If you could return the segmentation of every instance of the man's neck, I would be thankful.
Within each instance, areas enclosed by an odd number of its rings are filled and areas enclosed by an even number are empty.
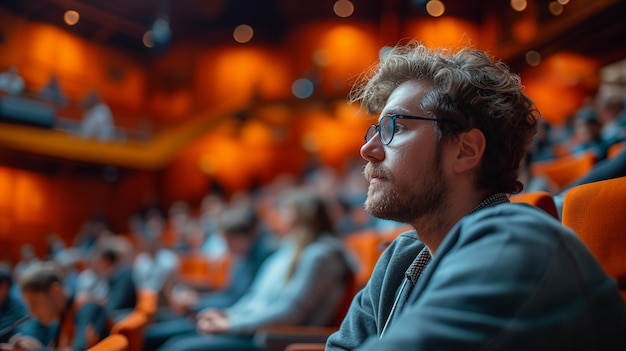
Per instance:
[[[464,192],[461,196],[455,196],[458,200],[454,200],[448,199],[445,206],[439,211],[418,219],[411,224],[415,229],[419,238],[428,248],[433,257],[446,236],[456,223],[478,206],[482,201],[490,195],[488,192],[482,191]]]

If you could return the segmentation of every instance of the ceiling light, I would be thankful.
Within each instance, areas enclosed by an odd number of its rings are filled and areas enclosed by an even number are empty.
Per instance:
[[[433,17],[439,17],[445,13],[445,7],[443,3],[441,1],[437,0],[430,0],[426,5],[426,9],[429,15]]]
[[[511,0],[510,3],[511,8],[516,11],[519,12],[521,12],[525,10],[527,6],[527,1],[525,0]]]
[[[253,37],[254,35],[254,31],[252,27],[246,24],[242,24],[238,26],[237,26],[233,32],[233,39],[239,43],[246,43],[250,41]]]
[[[354,11],[354,6],[352,2],[348,0],[340,0],[336,1],[333,7],[334,13],[338,16],[343,18],[348,17],[352,15]]]
[[[558,16],[562,14],[564,9],[562,4],[558,3],[560,2],[552,1],[554,2],[550,2],[549,6],[549,10],[554,16]]]
[[[74,10],[69,10],[65,12],[64,16],[64,20],[67,25],[72,26],[78,23],[80,16],[78,12]]]

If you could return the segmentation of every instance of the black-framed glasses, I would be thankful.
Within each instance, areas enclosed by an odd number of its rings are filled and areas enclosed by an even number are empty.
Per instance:
[[[365,137],[365,142],[368,142],[378,133],[380,140],[384,145],[388,145],[392,140],[395,134],[396,130],[396,119],[403,119],[420,120],[437,122],[450,121],[446,119],[442,119],[425,117],[403,115],[397,114],[389,114],[381,117],[379,124],[375,125],[371,125],[367,130]]]

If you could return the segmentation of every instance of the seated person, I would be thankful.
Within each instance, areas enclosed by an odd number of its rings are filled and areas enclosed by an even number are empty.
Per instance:
[[[253,339],[253,335],[259,328],[275,324],[321,326],[327,325],[333,320],[337,309],[345,293],[346,277],[349,272],[348,260],[340,240],[335,237],[331,219],[325,203],[311,192],[297,191],[285,198],[281,216],[285,221],[286,233],[280,233],[283,237],[278,250],[265,260],[249,291],[231,307],[224,309],[206,309],[197,315],[197,334],[174,337],[167,342],[158,350],[259,350]]]
[[[20,286],[24,300],[28,306],[32,319],[18,328],[18,333],[11,338],[9,342],[15,350],[35,350],[46,349],[83,351],[94,345],[109,334],[109,325],[103,307],[95,303],[86,303],[80,306],[75,304],[73,298],[65,293],[61,273],[55,264],[51,262],[42,262],[26,270],[20,279]]]
[[[598,101],[598,118],[603,124],[601,134],[604,141],[609,145],[625,140],[626,140],[626,112],[624,109],[624,98],[620,95],[615,95],[604,98]]]
[[[67,105],[69,99],[67,97],[63,92],[60,85],[57,75],[53,73],[50,77],[48,82],[39,92],[39,98],[45,101],[47,101],[59,106],[63,106]]]
[[[13,286],[13,280],[10,268],[6,265],[0,263],[0,343],[6,343],[14,333],[17,326],[16,323],[18,323],[28,315],[26,308],[22,300],[15,296],[12,290]]]
[[[76,295],[77,303],[81,304],[85,302],[95,302],[104,306],[109,316],[115,320],[119,320],[127,314],[135,307],[137,299],[137,290],[132,275],[132,267],[123,260],[120,253],[108,245],[99,245],[96,249],[92,268],[84,270],[78,277],[77,282],[77,291]]]
[[[195,317],[198,312],[207,308],[216,309],[224,309],[234,304],[240,297],[244,295],[255,278],[259,269],[263,262],[274,250],[273,243],[264,235],[258,232],[257,216],[252,208],[247,206],[243,208],[230,208],[221,213],[218,222],[218,229],[226,240],[229,252],[233,260],[229,276],[229,283],[227,287],[221,290],[200,294],[191,292],[186,294],[186,298],[180,300],[178,296],[173,296],[171,302],[173,309],[182,314],[189,314],[189,317],[180,317],[168,320],[161,320],[148,327],[146,331],[146,340],[144,348],[149,351],[155,349],[173,336],[193,333],[196,329]]]
[[[96,93],[92,91],[85,99],[84,104],[85,108],[80,129],[80,135],[85,138],[93,138],[102,141],[107,141],[115,138],[115,128],[112,113],[108,105],[101,101]]]
[[[23,91],[25,86],[23,78],[19,74],[17,66],[11,66],[8,70],[0,74],[0,91],[3,91],[12,95],[18,95]]]
[[[398,236],[381,256],[366,286],[355,297],[339,330],[328,338],[326,350],[602,350],[623,350],[626,343],[626,307],[615,279],[609,276],[576,234],[545,212],[528,204],[510,203],[507,194],[519,193],[523,187],[517,178],[519,166],[535,133],[540,114],[529,97],[524,94],[520,78],[501,62],[495,61],[485,52],[470,47],[459,50],[434,49],[412,42],[392,49],[372,73],[353,89],[352,101],[361,103],[378,121],[366,130],[365,143],[359,151],[367,163],[363,172],[369,183],[365,209],[374,216],[409,223],[414,229]]]
[[[591,152],[598,160],[602,160],[606,158],[608,148],[608,144],[603,139],[601,135],[602,128],[602,124],[593,109],[581,110],[577,114],[577,118],[575,124],[575,129],[574,134],[577,141],[572,151],[572,154],[578,155]]]

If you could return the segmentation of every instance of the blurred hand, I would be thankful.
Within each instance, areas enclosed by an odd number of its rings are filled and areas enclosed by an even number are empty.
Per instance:
[[[198,315],[197,328],[199,333],[208,335],[213,334],[218,334],[225,333],[229,332],[230,328],[230,324],[227,316],[222,311],[211,309],[201,311]]]
[[[188,289],[182,292],[176,292],[173,294],[173,298],[171,302],[171,307],[177,314],[181,315],[185,315],[190,311],[192,307],[196,305],[199,299],[198,293],[190,289]]]
[[[11,350],[16,351],[29,351],[33,350],[42,349],[43,345],[40,341],[32,337],[19,334],[15,334],[9,341],[10,346],[11,344]]]

